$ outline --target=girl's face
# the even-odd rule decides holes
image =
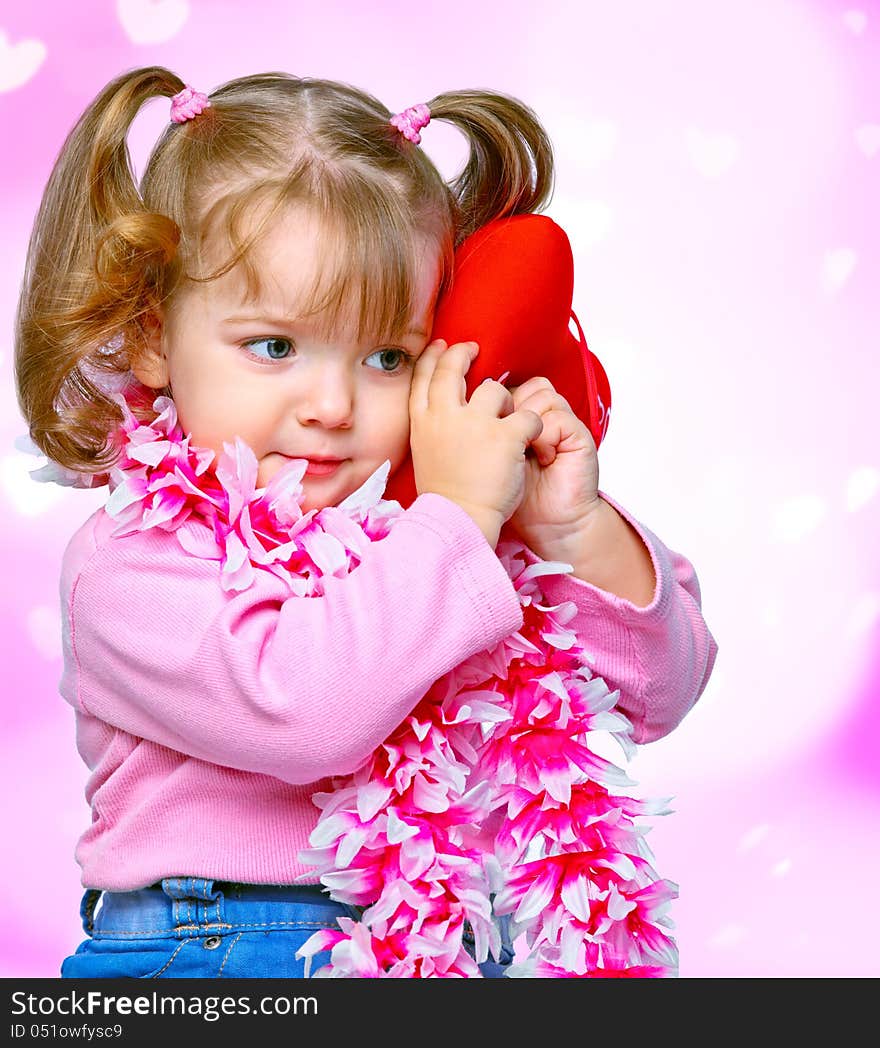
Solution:
[[[261,243],[257,260],[268,301],[244,306],[244,282],[237,267],[212,283],[186,288],[168,302],[151,327],[146,356],[132,368],[138,380],[156,389],[170,384],[180,423],[196,445],[213,449],[218,456],[237,435],[251,447],[258,461],[257,487],[263,487],[290,458],[332,457],[343,460],[330,472],[307,472],[303,478],[303,511],[336,504],[354,491],[388,458],[392,474],[406,457],[409,443],[409,396],[414,363],[428,343],[440,274],[439,257],[426,252],[411,315],[411,331],[395,345],[370,339],[356,341],[354,319],[344,320],[328,341],[317,338],[315,318],[300,318],[296,307],[304,291],[310,287],[322,249],[320,229],[303,208],[293,208]]]

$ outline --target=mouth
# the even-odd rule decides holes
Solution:
[[[335,458],[307,458],[308,465],[304,475],[324,476],[333,474],[347,460]]]

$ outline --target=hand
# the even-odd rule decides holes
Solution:
[[[536,377],[511,390],[515,409],[529,409],[539,415],[543,424],[541,432],[531,441],[526,456],[526,489],[523,499],[509,521],[510,528],[541,559],[575,563],[587,523],[601,502],[598,492],[599,468],[595,442],[586,424],[575,415],[567,402],[546,378]]]
[[[542,420],[529,408],[516,409],[511,393],[497,381],[487,381],[476,387],[468,402],[465,375],[479,349],[473,341],[448,346],[440,339],[426,348],[416,363],[410,394],[410,443],[417,492],[436,492],[459,504],[476,522],[494,549],[502,526],[519,504],[526,489],[526,447],[541,432]]]

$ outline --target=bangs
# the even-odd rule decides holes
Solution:
[[[319,337],[329,338],[336,330],[354,328],[357,339],[400,340],[412,323],[415,295],[424,266],[439,267],[439,290],[446,285],[451,273],[454,244],[441,216],[414,215],[404,196],[387,178],[380,180],[362,168],[315,172],[300,168],[281,183],[264,183],[256,193],[252,186],[222,198],[207,212],[201,224],[199,262],[203,261],[207,240],[214,242],[219,230],[233,253],[220,269],[195,282],[213,281],[239,265],[244,276],[245,303],[256,306],[264,298],[266,287],[253,252],[277,216],[290,205],[303,205],[319,224],[326,248],[314,262],[314,281],[302,290],[295,309],[298,316],[311,318]],[[250,237],[244,234],[261,212],[265,212]]]

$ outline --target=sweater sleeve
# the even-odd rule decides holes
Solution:
[[[649,606],[641,607],[571,575],[543,576],[541,582],[547,602],[553,606],[569,600],[577,606],[577,615],[567,624],[590,654],[593,671],[603,678],[611,690],[619,689],[618,707],[633,723],[633,740],[640,744],[655,741],[670,733],[682,720],[704,691],[713,670],[718,648],[702,614],[700,585],[693,566],[684,556],[666,547],[654,534],[605,493],[598,494],[634,527],[650,552],[655,574],[655,591]],[[530,564],[540,559],[529,549],[525,557]]]
[[[399,724],[435,681],[472,654],[493,646],[523,625],[522,609],[512,582],[475,522],[455,503],[438,494],[424,493],[399,517],[383,540],[370,544],[359,564],[344,577],[325,576],[322,596],[291,596],[285,581],[261,569],[251,587],[233,594],[221,588],[217,562],[186,555],[174,534],[157,528],[98,542],[80,568],[66,565],[69,623],[64,626],[65,664],[61,693],[76,708],[125,731],[200,759],[301,784],[353,771]]]

